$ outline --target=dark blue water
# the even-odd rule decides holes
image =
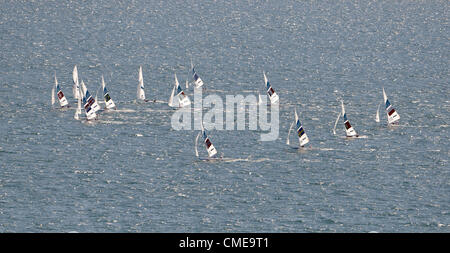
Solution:
[[[449,1],[244,1],[1,1],[0,21],[0,232],[398,232],[450,232],[449,101]],[[229,159],[221,162],[206,162],[197,160],[193,147],[197,131],[174,131],[171,126],[172,110],[164,103],[135,103],[138,69],[142,64],[147,98],[167,101],[171,91],[175,72],[182,84],[190,77],[191,58],[207,89],[206,94],[229,95],[264,93],[263,70],[267,74],[280,99],[280,133],[277,141],[263,142],[259,140],[262,131],[209,131],[209,136],[219,152]],[[119,111],[100,113],[98,122],[87,124],[73,118],[75,103],[71,91],[73,65],[77,65],[80,76],[94,94],[103,75]],[[301,153],[284,144],[295,107],[299,113],[304,127],[310,139],[309,149]],[[383,109],[380,124],[374,121],[377,105],[383,101],[382,86],[401,117],[400,126],[388,129]],[[351,140],[344,139],[343,123],[339,123],[336,136],[332,131],[342,98],[345,102],[347,114],[355,129],[368,138]],[[72,108],[62,110],[50,104],[50,96],[55,72]]]

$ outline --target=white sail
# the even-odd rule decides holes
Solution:
[[[265,74],[265,72],[263,72],[265,84],[266,84],[267,92],[271,102],[271,104],[274,104],[278,102],[279,101],[279,97],[275,91],[274,91],[269,82]]]
[[[168,105],[171,107],[176,107],[173,100],[174,99],[175,89],[175,85],[174,85],[172,90],[171,95],[169,99]]]
[[[394,108],[390,103],[385,92],[384,87],[383,88],[383,94],[385,106],[385,110],[386,110],[388,120],[388,124],[393,124],[397,122],[400,118],[399,114],[398,114]]]
[[[380,105],[382,104],[379,104],[377,110],[375,120],[377,123],[380,122],[379,111]]]
[[[145,98],[144,84],[143,79],[142,66],[140,66],[139,71],[139,81],[137,89],[137,98],[141,100],[145,100],[146,96]]]
[[[349,122],[346,115],[344,105],[342,100],[341,102],[342,110],[342,114],[344,119],[344,123],[346,131],[346,136],[349,137],[354,137],[358,136],[358,135],[354,129]]]
[[[199,138],[201,133],[199,132],[195,140],[195,151],[196,157],[199,157],[198,148],[197,149],[198,144],[197,146],[198,141],[198,137]]]
[[[96,112],[92,107],[94,101],[92,97],[89,92],[85,86],[83,81],[81,81],[81,90],[83,95],[82,100],[84,107],[87,121],[88,120],[92,120],[96,118],[97,116]]]
[[[193,75],[194,83],[196,88],[200,88],[204,84],[202,80],[198,75],[195,70],[195,69],[193,65],[191,60],[191,66]]]
[[[106,109],[114,109],[116,106],[114,102],[111,98],[106,87],[106,86],[103,75],[102,76],[102,82],[103,96],[105,104]]]
[[[178,81],[176,74],[175,73],[175,78],[176,96],[178,97],[179,107],[183,107],[187,106],[191,104],[191,102],[189,98],[184,92],[181,87]]]
[[[263,102],[260,94],[258,91],[258,104],[262,104]]]
[[[51,105],[54,105],[55,101],[55,86],[52,85],[51,96]]]
[[[185,84],[187,90],[189,87],[189,83],[187,79],[186,82],[186,86]]]
[[[56,77],[56,72],[55,74],[55,84],[57,96],[61,107],[67,106],[68,104],[68,102],[62,91],[63,90],[61,90]]]
[[[305,132],[301,123],[298,117],[296,110],[295,111],[295,115],[296,129],[299,140],[299,144],[301,148],[302,147],[309,142],[309,139]]]
[[[217,151],[207,135],[205,130],[202,125],[202,133],[204,141],[205,146],[209,157],[212,157],[217,154]]]
[[[81,84],[81,88],[83,96],[83,103],[86,110],[86,105],[89,105],[89,109],[90,107],[93,111],[95,113],[100,110],[100,107],[95,100],[90,94],[82,79]],[[89,120],[89,117],[88,118]]]
[[[80,97],[80,87],[79,83],[78,76],[77,66],[75,64],[73,71],[73,95],[75,99],[81,98]]]
[[[336,128],[339,118],[340,120],[341,112],[339,112],[338,115],[337,120],[336,118],[335,124],[333,130],[333,134],[336,135]]]
[[[77,103],[77,108],[75,112],[74,118],[77,120],[79,120],[79,116],[81,113],[81,99],[82,95],[78,94]]]
[[[290,140],[289,137],[290,139],[290,134],[293,126],[295,122],[294,120],[291,124],[289,129],[287,138],[286,143],[288,145],[290,145]]]

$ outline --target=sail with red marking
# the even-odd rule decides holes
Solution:
[[[58,99],[59,102],[61,107],[67,106],[68,104],[68,102],[61,89],[59,85],[56,76],[56,72],[54,77],[55,79],[55,84],[56,92]]]
[[[398,114],[388,99],[384,89],[384,86],[383,88],[383,95],[385,106],[385,108],[388,120],[388,124],[395,124],[399,122],[397,122],[400,118],[399,114]]]
[[[342,114],[344,120],[344,124],[346,131],[346,136],[349,137],[357,137],[358,135],[355,130],[351,125],[348,119],[346,114],[344,104],[342,100],[341,102],[342,110],[341,114]]]
[[[179,107],[183,107],[187,106],[191,104],[191,102],[189,98],[184,92],[181,87],[181,86],[178,81],[176,74],[175,75],[175,96],[178,97],[178,103]]]
[[[86,86],[82,80],[81,82],[81,88],[83,96],[82,100],[86,114],[86,118],[89,120],[96,118],[96,112],[101,109],[95,100],[91,95],[86,87]]]
[[[204,142],[204,144],[208,153],[208,156],[211,157],[215,156],[217,153],[217,151],[214,146],[211,142],[209,138],[206,133],[206,131],[203,127],[203,124],[202,127],[202,135]]]
[[[192,63],[191,61],[191,63],[192,73],[194,81],[195,86],[196,88],[200,88],[204,84],[202,80],[196,72],[194,67]]]
[[[279,101],[279,97],[270,84],[267,77],[266,78],[265,72],[263,72],[264,78],[264,79],[266,86],[267,92],[271,102],[271,104],[274,104],[278,102]]]

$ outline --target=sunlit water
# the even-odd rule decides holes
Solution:
[[[87,1],[10,1],[1,3],[0,30],[0,232],[388,232],[450,232],[449,105],[449,3],[445,1],[342,1]],[[260,142],[261,131],[209,131],[209,136],[217,149],[228,160],[212,162],[201,161],[195,157],[194,141],[198,131],[174,131],[171,126],[172,110],[164,103],[135,103],[139,65],[143,66],[146,95],[150,100],[167,101],[173,86],[175,72],[181,84],[191,77],[190,68],[191,58],[207,89],[203,94],[232,95],[265,94],[263,70],[280,97],[280,132],[277,141]],[[72,95],[72,70],[74,65],[91,92],[95,94],[102,74],[119,109],[114,112],[101,112],[97,122],[89,124],[74,120],[75,101]],[[300,152],[286,145],[286,138],[293,116],[296,107],[310,141],[307,150]],[[378,104],[383,101],[382,86],[401,117],[400,126],[388,129],[382,104],[380,124],[374,120]],[[352,140],[342,138],[345,134],[341,119],[335,136],[332,130],[339,111],[341,98],[345,101],[347,114],[356,131],[368,138]],[[51,90],[55,73],[72,108],[62,109],[51,105]],[[297,145],[296,136],[291,135],[291,146]],[[207,151],[200,145],[200,156],[205,157]],[[185,92],[192,95],[192,87]]]

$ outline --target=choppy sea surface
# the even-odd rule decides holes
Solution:
[[[449,57],[449,1],[139,1],[2,1],[0,16],[0,232],[362,232],[450,232],[449,118],[450,114]],[[173,86],[175,72],[183,87],[186,79],[192,82],[191,59],[207,88],[203,95],[215,94],[225,99],[226,95],[265,94],[263,70],[280,97],[279,136],[276,141],[260,141],[261,130],[207,131],[216,149],[228,160],[211,162],[198,160],[194,151],[194,140],[199,130],[174,131],[171,126],[172,109],[165,103],[141,103],[135,101],[139,66],[142,65],[146,95],[149,100],[167,101]],[[118,111],[100,113],[97,121],[90,124],[73,119],[76,103],[72,95],[72,69],[77,64],[79,74],[92,93],[96,93],[103,75]],[[298,151],[286,145],[286,138],[295,108],[311,141],[305,151]],[[383,104],[380,109],[381,123],[374,120],[378,105],[383,102],[382,86],[401,118],[399,127],[387,127]],[[341,118],[334,136],[332,130],[343,99],[347,114],[355,129],[367,138],[346,140]],[[71,107],[64,110],[51,105],[51,93],[55,73]],[[200,155],[206,157],[206,150],[200,145]],[[192,87],[184,91],[190,96],[193,92]],[[291,146],[298,143],[292,134]]]

